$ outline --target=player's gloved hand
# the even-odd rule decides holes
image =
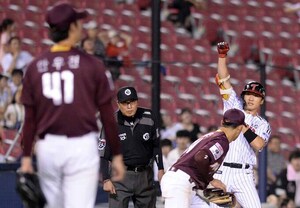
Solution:
[[[226,185],[221,181],[217,179],[212,179],[214,180],[210,181],[210,185],[211,185],[215,188],[217,188],[223,190],[223,192],[226,192]]]
[[[16,190],[20,197],[24,205],[24,207],[29,207],[33,208],[44,207],[46,203],[46,199],[44,194],[42,191],[38,177],[35,173],[22,173],[19,169],[16,173]]]
[[[208,201],[211,203],[217,204],[220,207],[234,207],[236,203],[236,201],[235,197],[233,193],[225,192],[221,189],[215,188],[208,188],[203,191],[203,194],[207,201]]]
[[[217,48],[219,56],[219,58],[225,58],[227,56],[227,52],[230,50],[229,45],[227,42],[221,42],[217,44]]]

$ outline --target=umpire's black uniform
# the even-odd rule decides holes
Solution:
[[[124,162],[127,168],[126,174],[124,180],[121,182],[114,183],[116,189],[117,195],[109,195],[109,203],[111,208],[126,208],[130,199],[132,199],[136,207],[141,208],[155,208],[156,198],[153,176],[152,162],[154,158],[158,165],[158,169],[162,171],[163,167],[161,149],[159,145],[158,129],[156,121],[151,110],[143,108],[137,108],[137,111],[134,117],[126,117],[119,110],[116,114],[118,125],[118,130]],[[104,155],[101,159],[101,168],[104,180],[109,179],[108,161],[110,158],[109,147],[106,147]]]

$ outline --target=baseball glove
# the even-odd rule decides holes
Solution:
[[[204,198],[205,196],[209,202],[214,203],[221,207],[232,207],[234,206],[236,201],[234,196],[233,194],[228,192],[224,192],[223,190],[216,188],[208,188],[203,191]]]
[[[41,189],[39,182],[38,176],[35,174],[26,173],[22,173],[18,171],[16,174],[16,190],[22,200],[23,203],[25,208],[42,208],[44,207],[46,203],[46,199]]]

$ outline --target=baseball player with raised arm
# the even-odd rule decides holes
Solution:
[[[255,186],[253,168],[257,164],[255,151],[261,151],[268,142],[271,132],[269,123],[263,118],[258,115],[259,110],[264,101],[265,95],[265,89],[260,83],[253,81],[246,84],[240,96],[234,91],[230,82],[230,75],[226,65],[226,57],[229,50],[229,46],[226,42],[222,42],[217,45],[219,55],[218,62],[218,73],[216,76],[216,81],[220,89],[220,93],[223,99],[224,111],[234,108],[242,110],[245,114],[245,122],[248,126],[243,128],[242,132],[235,142],[230,143],[229,150],[220,169],[215,173],[214,178],[220,180],[226,184],[227,190],[229,192],[233,192],[240,205],[244,208],[258,208],[262,206]],[[217,207],[213,203],[210,207]]]
[[[100,163],[97,143],[98,129],[96,115],[99,110],[104,129],[114,156],[112,162],[114,169],[115,176],[113,180],[122,180],[125,170],[121,153],[112,103],[114,88],[111,80],[105,70],[103,63],[96,58],[76,48],[76,44],[80,41],[82,32],[82,24],[81,20],[87,16],[87,11],[74,9],[69,3],[58,3],[47,12],[46,20],[49,25],[50,37],[55,43],[50,49],[39,56],[29,65],[25,76],[21,100],[25,107],[25,120],[23,132],[24,153],[22,158],[20,171],[24,173],[33,173],[31,158],[35,138],[38,139],[35,146],[35,151],[37,158],[38,174],[42,190],[47,200],[47,208],[94,208],[98,184],[99,168]]]

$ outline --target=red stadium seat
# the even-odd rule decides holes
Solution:
[[[247,62],[248,60],[252,60],[254,61],[259,59],[258,54],[258,44],[255,33],[248,31],[246,31],[238,36],[236,40],[236,42],[238,45],[238,49],[237,53],[241,56],[244,61]]]
[[[235,89],[240,89],[248,80],[260,80],[259,70],[251,65],[239,65],[245,63],[261,62],[259,55],[266,58],[268,68],[266,89],[268,97],[267,105],[268,115],[273,129],[280,129],[279,134],[290,136],[291,132],[299,135],[299,130],[292,124],[286,123],[285,118],[290,115],[286,111],[299,116],[300,107],[296,104],[294,110],[291,103],[281,102],[281,98],[285,95],[296,100],[300,96],[300,92],[293,92],[294,86],[281,85],[281,81],[287,72],[269,66],[286,66],[291,65],[300,66],[300,43],[299,39],[300,29],[296,15],[284,13],[283,9],[285,0],[261,1],[222,0],[224,1],[207,1],[207,9],[199,11],[193,8],[192,15],[195,29],[200,33],[192,38],[183,33],[178,33],[176,27],[171,22],[162,20],[161,25],[161,60],[166,69],[167,76],[161,76],[161,87],[162,93],[161,100],[162,108],[169,110],[175,114],[176,109],[186,105],[198,110],[195,117],[199,123],[205,126],[212,124],[219,123],[220,115],[216,112],[220,110],[222,102],[209,101],[206,99],[212,99],[215,95],[219,96],[218,88],[213,81],[217,71],[216,67],[217,55],[215,44],[220,41],[227,40],[230,44],[232,53],[228,56],[228,64]],[[135,64],[144,59],[150,60],[151,52],[151,14],[147,11],[140,11],[136,4],[118,4],[110,0],[74,0],[73,4],[79,7],[86,7],[92,9],[94,14],[89,17],[96,20],[106,31],[109,27],[129,34],[133,39],[130,56]],[[29,51],[35,55],[47,47],[49,47],[49,43],[44,41],[48,38],[47,30],[44,26],[44,16],[47,8],[57,2],[56,0],[3,0],[0,9],[0,17],[12,17],[17,23],[17,32],[24,40],[23,48]],[[130,69],[122,69],[122,78],[115,82],[116,87],[127,85],[135,86],[141,94],[140,104],[144,106],[150,106],[151,102],[151,71],[148,66],[141,66]],[[189,94],[195,96],[194,102],[189,101]],[[286,141],[289,145],[293,145],[294,140]],[[167,1],[163,1],[162,7],[167,6]],[[271,100],[276,100],[276,105],[272,104]],[[288,78],[293,79],[293,75],[289,74]],[[181,65],[176,62],[185,62]],[[177,95],[181,93],[181,98]],[[205,95],[203,99],[200,95]],[[172,102],[168,98],[172,97]],[[276,118],[271,117],[275,114]]]
[[[224,37],[221,36],[222,26],[222,20],[221,22],[222,17],[217,15],[218,14],[213,14],[213,15],[209,17],[205,17],[203,21],[203,26],[205,29],[205,33],[203,37],[204,38],[208,39],[210,43],[215,43],[219,41]],[[216,18],[213,17],[215,16]]]
[[[265,13],[263,9],[261,9],[261,5],[262,6],[260,1],[255,1],[249,0],[245,5],[247,11],[247,15],[255,16],[256,17],[260,18],[265,15]]]

